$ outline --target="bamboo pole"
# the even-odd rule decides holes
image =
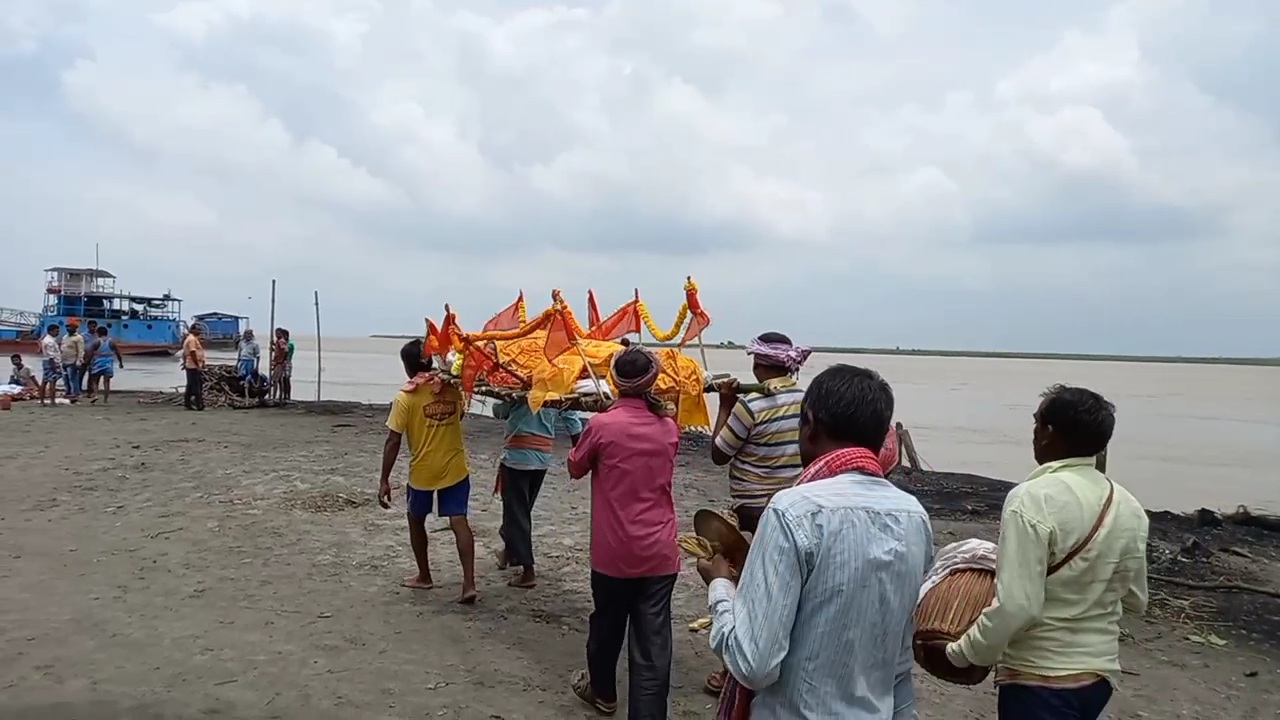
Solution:
[[[321,322],[318,290],[314,290],[314,295],[316,330],[317,370],[317,375],[315,397],[315,402],[320,402],[321,398],[322,364]]]
[[[277,280],[274,277],[271,282],[269,329],[269,377],[271,385],[270,397],[276,400],[278,389],[276,378],[272,377],[274,375],[275,365],[274,359],[276,350],[275,335],[276,301]]]

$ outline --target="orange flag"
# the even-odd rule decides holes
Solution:
[[[686,284],[686,303],[689,307],[690,319],[685,333],[680,342],[682,346],[701,335],[711,323],[711,318],[702,307],[698,295],[697,289],[690,278]]]
[[[642,329],[637,300],[631,300],[603,320],[594,324],[589,333],[589,338],[597,340],[615,340],[630,334],[637,334]]]
[[[488,355],[482,351],[480,347],[474,343],[468,341],[465,345],[463,365],[460,380],[463,392],[469,396],[473,393],[476,380],[478,374],[492,370],[492,362]]]
[[[497,313],[484,325],[482,332],[515,330],[521,326],[520,315],[520,308],[524,302],[522,290],[517,299],[505,308]]]
[[[593,291],[589,289],[587,294],[588,316],[589,321],[588,326],[589,329],[594,328],[601,323],[601,314]]]
[[[441,331],[429,317],[426,321],[427,328],[424,349],[424,354],[429,357],[434,356],[442,356],[447,353],[450,344],[448,338],[443,337]]]
[[[576,339],[573,332],[564,318],[562,309],[558,307],[547,326],[547,333],[544,348],[544,355],[549,361],[553,361],[574,346]]]

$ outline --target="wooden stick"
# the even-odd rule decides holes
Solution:
[[[1211,583],[1190,581],[1172,577],[1151,574],[1148,579],[1188,588],[1204,590],[1242,592],[1259,594],[1276,598],[1280,598],[1280,590],[1236,583]]]
[[[902,463],[904,452],[904,445],[905,445],[903,436],[905,428],[902,423],[900,421],[895,422],[893,432],[895,433],[897,441],[897,456],[895,466],[900,466]]]
[[[909,430],[903,426],[900,431],[901,449],[906,454],[909,466],[913,469],[921,469],[922,465]]]
[[[573,343],[581,360],[582,360],[595,389],[597,394],[602,402],[605,400],[604,392],[600,382],[594,370],[576,338]]]
[[[1098,454],[1095,459],[1095,466],[1098,472],[1105,474],[1107,469],[1108,449],[1104,448],[1101,453]]]
[[[314,297],[316,327],[317,363],[317,375],[315,397],[315,402],[320,402],[321,398],[322,363],[321,359],[322,351],[320,310],[318,290],[314,290]]]
[[[709,370],[705,347],[703,341],[702,333],[699,333],[696,339],[697,341],[704,371],[709,371]]]
[[[274,361],[276,344],[275,337],[276,299],[277,280],[274,277],[271,282],[270,307],[270,316],[268,333],[269,345],[269,365],[270,397],[275,400],[277,396],[277,385],[276,378],[271,376],[274,375],[275,365]]]

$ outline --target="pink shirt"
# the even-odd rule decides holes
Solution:
[[[640,398],[619,398],[607,411],[591,418],[568,459],[569,474],[576,479],[591,473],[592,494],[591,539],[591,564],[594,571],[613,577],[629,578],[676,574],[680,568],[673,490],[675,458],[679,445],[679,432],[674,420],[654,415]]]

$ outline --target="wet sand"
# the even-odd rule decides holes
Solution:
[[[0,639],[0,718],[51,720],[127,720],[221,718],[592,718],[565,689],[568,676],[582,664],[589,602],[587,548],[589,489],[553,468],[534,516],[541,585],[530,592],[508,588],[489,558],[496,542],[501,507],[488,496],[502,437],[499,423],[485,418],[467,418],[481,601],[471,609],[454,604],[459,574],[450,533],[431,533],[436,590],[416,593],[397,586],[412,564],[401,512],[379,510],[374,500],[382,437],[383,408],[341,404],[253,411],[212,410],[199,414],[116,395],[112,406],[41,408],[25,402],[0,415]],[[1150,617],[1128,622],[1123,651],[1128,674],[1110,710],[1111,718],[1272,718],[1280,704],[1280,601],[1262,596],[1193,591],[1155,582]],[[1280,587],[1280,547],[1272,534],[1246,528],[1200,529],[1181,516],[1158,515],[1153,525],[1153,571],[1195,580],[1220,579]],[[938,544],[973,536],[992,538],[1005,486],[980,477],[917,472],[896,477],[932,511]],[[700,693],[703,675],[716,666],[704,634],[688,633],[685,623],[705,614],[703,585],[687,566],[675,591],[674,718],[710,718],[712,701]],[[681,454],[676,485],[683,524],[701,507],[724,507],[727,484],[697,441]],[[953,688],[916,673],[920,717],[934,720],[994,717],[993,690]]]

